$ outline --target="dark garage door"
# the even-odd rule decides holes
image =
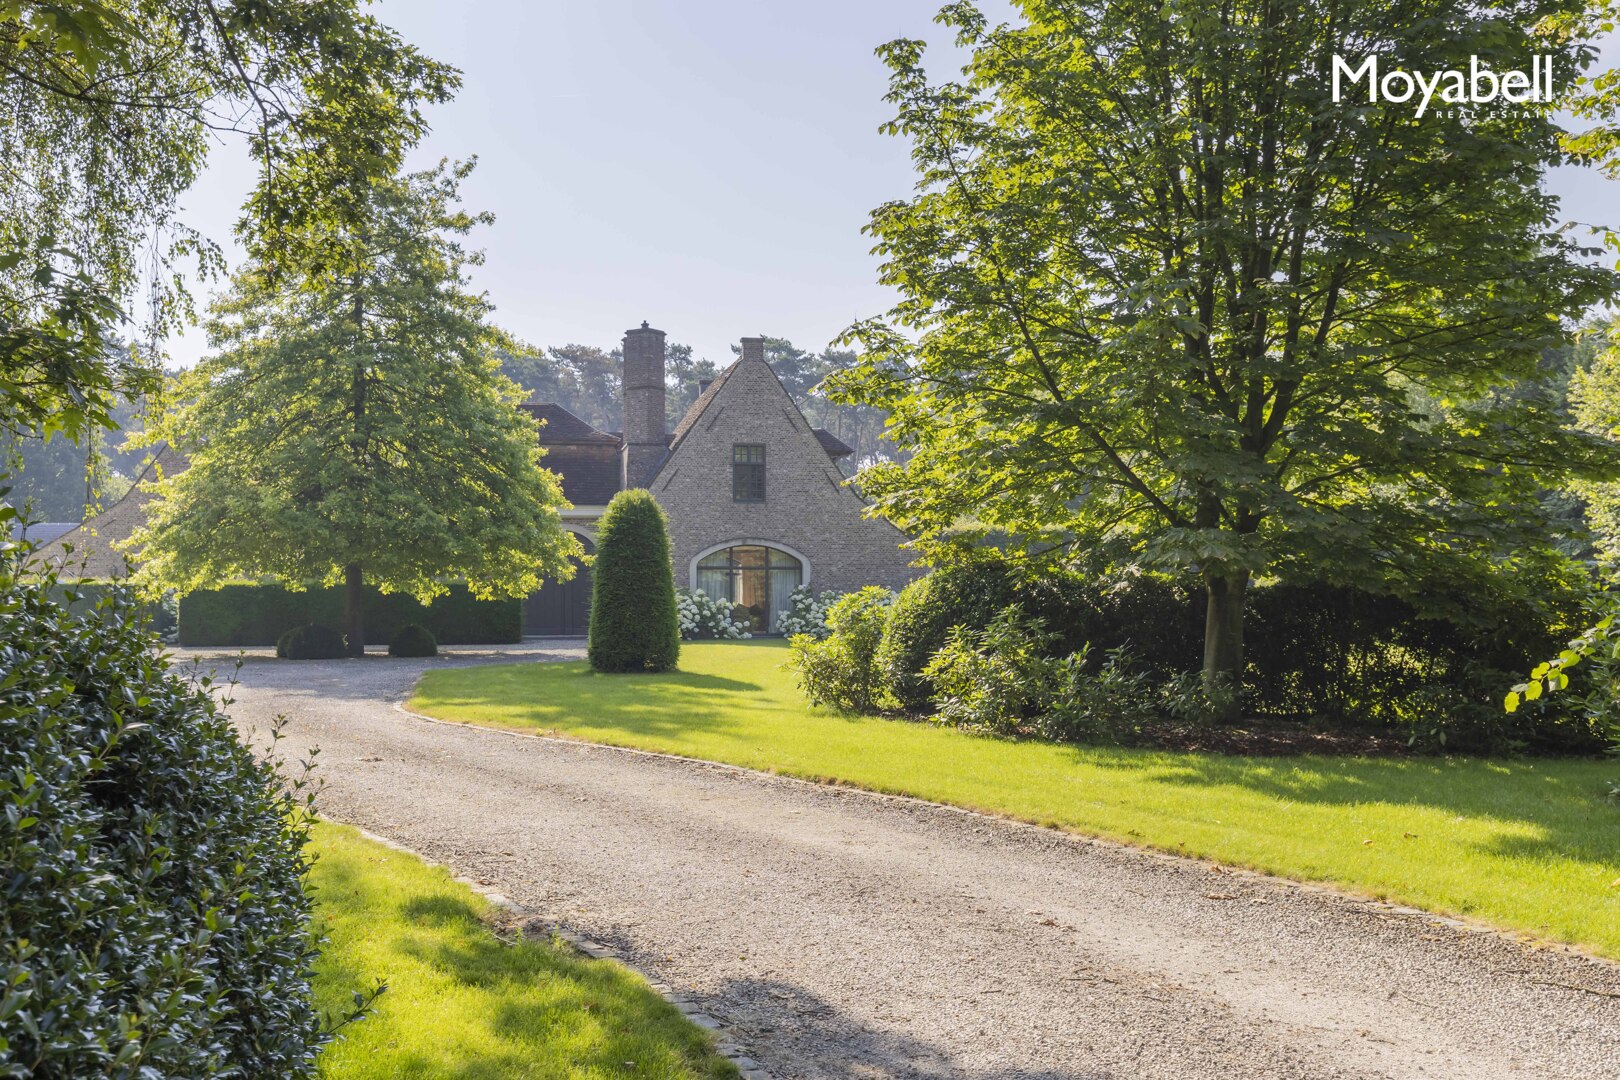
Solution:
[[[572,580],[561,583],[548,579],[539,590],[528,597],[524,606],[524,633],[528,635],[555,636],[575,636],[586,634],[591,594],[591,572],[581,564]],[[595,550],[589,538],[580,535],[579,539],[587,555]]]

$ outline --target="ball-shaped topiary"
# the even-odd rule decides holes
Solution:
[[[287,630],[277,641],[276,654],[279,658],[299,660],[332,659],[344,658],[349,655],[344,634],[338,630],[319,624],[311,623]]]
[[[308,930],[312,907],[304,887],[309,822],[287,784],[244,745],[206,688],[171,670],[128,593],[118,589],[94,608],[54,603],[49,572],[30,582],[0,563],[0,771],[0,850],[5,852],[6,889],[0,890],[0,937],[10,943],[0,961],[0,979],[8,998],[0,1062],[21,1063],[22,1074],[39,1078],[299,1078],[313,1076],[316,1052],[328,1040],[310,988],[317,943]]]
[[[396,632],[390,641],[387,654],[392,657],[430,657],[438,655],[437,642],[431,631],[417,623],[406,623]]]
[[[605,672],[655,672],[675,669],[679,657],[680,634],[666,517],[647,490],[634,489],[620,492],[612,499],[598,524],[596,552],[592,568],[593,585],[589,628],[588,659],[594,669]]]

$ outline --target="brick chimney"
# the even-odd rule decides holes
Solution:
[[[667,454],[665,367],[665,332],[651,328],[645,320],[639,328],[628,330],[623,337],[623,360],[624,449],[622,455],[622,481],[625,488],[646,487]]]
[[[765,350],[765,337],[742,337],[741,341],[742,361],[756,361],[764,362]]]

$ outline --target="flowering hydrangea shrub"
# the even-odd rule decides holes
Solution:
[[[677,611],[681,637],[686,640],[705,638],[736,639],[749,639],[751,635],[745,624],[732,618],[732,606],[729,601],[710,597],[701,589],[691,590],[677,589]]]
[[[779,613],[775,628],[777,632],[788,636],[804,634],[816,639],[824,639],[831,631],[827,624],[828,613],[832,606],[840,598],[840,594],[829,590],[816,595],[808,586],[801,585],[791,592],[787,609]]]

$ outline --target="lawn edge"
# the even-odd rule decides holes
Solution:
[[[1393,903],[1347,885],[1316,879],[1294,878],[1211,857],[1180,854],[1149,844],[1133,843],[1077,827],[1040,823],[1021,817],[926,799],[918,796],[883,791],[836,778],[812,779],[697,757],[594,741],[551,731],[531,731],[469,721],[451,720],[420,713],[408,707],[415,694],[414,687],[410,698],[392,703],[394,708],[407,717],[427,723],[465,729],[472,728],[507,736],[594,748],[722,770],[753,777],[851,793],[870,799],[895,801],[968,816],[1006,826],[1059,835],[1074,843],[1098,845],[1137,856],[1184,864],[1216,865],[1226,872],[1258,881],[1297,889],[1364,906],[1379,913],[1417,919],[1462,932],[1487,935],[1520,946],[1556,951],[1608,968],[1620,967],[1620,957],[1612,958],[1574,944],[1557,941],[1473,917]]]
[[[549,916],[519,903],[500,892],[456,872],[454,868],[381,834],[323,813],[319,819],[348,827],[367,840],[414,858],[429,866],[442,868],[449,872],[455,882],[466,887],[503,912],[520,921],[520,929],[526,937],[540,932],[559,938],[585,958],[610,961],[637,975],[690,1022],[708,1032],[715,1039],[714,1052],[732,1063],[744,1080],[777,1080],[747,1053],[735,1031],[723,1022],[698,1008],[694,1001],[642,969],[608,946],[566,929]],[[436,723],[453,723],[428,717],[418,717]],[[397,703],[396,707],[410,715],[414,715]]]

